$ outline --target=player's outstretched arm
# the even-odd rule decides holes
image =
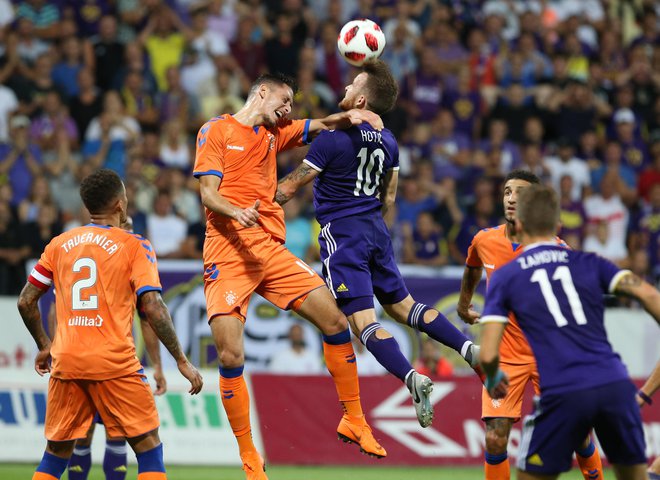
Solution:
[[[165,346],[176,361],[180,372],[190,381],[191,385],[189,393],[196,394],[201,391],[203,384],[202,377],[195,367],[189,362],[183,351],[179,342],[168,310],[162,299],[160,293],[156,291],[149,291],[141,295],[140,302],[142,310],[160,340]]]
[[[642,279],[638,276],[631,272],[626,272],[619,280],[614,288],[614,293],[618,295],[623,295],[637,299],[648,313],[660,324],[660,292],[654,287]]]
[[[284,204],[294,197],[297,191],[303,186],[307,184],[317,177],[319,172],[307,164],[302,162],[297,168],[279,181],[275,197],[275,201],[281,205]]]
[[[199,178],[200,184],[200,194],[203,205],[210,210],[218,214],[226,216],[235,219],[244,227],[251,227],[257,225],[259,217],[258,209],[260,201],[256,200],[253,206],[244,209],[234,205],[223,197],[218,190],[221,183],[221,178],[214,175],[204,175]]]
[[[379,131],[383,129],[384,125],[380,116],[370,110],[362,109],[354,109],[333,114],[321,119],[311,119],[307,138],[312,139],[319,133],[324,130],[340,130],[347,129],[355,125],[361,124],[365,122],[369,123],[373,128]]]
[[[646,404],[652,404],[652,397],[655,392],[660,388],[660,360],[656,365],[653,371],[643,386],[639,390],[637,394],[637,400],[640,407]]]
[[[147,319],[141,314],[141,318],[140,325],[148,357],[154,369],[154,379],[156,383],[155,395],[163,395],[167,390],[167,383],[162,369],[162,365],[160,353],[159,341],[157,336]]]
[[[466,266],[464,270],[457,307],[457,313],[462,320],[468,324],[473,324],[477,322],[481,315],[477,311],[473,310],[471,302],[477,286],[481,280],[483,268],[481,267],[472,267]]]
[[[39,351],[35,360],[35,369],[40,376],[50,371],[50,354],[51,342],[43,326],[40,312],[38,306],[38,301],[45,292],[28,282],[27,282],[20,294],[17,305],[20,314],[27,328],[35,341]]]

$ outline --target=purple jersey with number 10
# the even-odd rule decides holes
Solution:
[[[314,141],[303,162],[320,172],[314,183],[314,202],[317,220],[323,225],[340,218],[379,210],[382,206],[379,197],[381,178],[390,170],[399,168],[398,148],[396,140],[389,130],[376,131],[369,124],[362,124],[346,130],[323,131]]]
[[[629,378],[626,368],[609,343],[604,326],[604,313],[603,294],[612,293],[618,281],[627,271],[594,254],[568,250],[553,244],[540,243],[528,246],[520,256],[495,272],[491,278],[485,306],[481,322],[508,322],[508,312],[513,312],[533,351],[538,367],[542,394],[568,392],[600,386]]]

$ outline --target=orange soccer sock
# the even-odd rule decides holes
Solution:
[[[220,368],[220,378],[219,383],[222,403],[235,436],[236,436],[239,448],[241,454],[247,451],[256,451],[251,435],[249,399],[249,394],[245,380],[243,376],[243,366],[237,368],[229,369]]]
[[[166,480],[167,478],[166,473],[164,472],[142,472],[144,473],[139,473],[137,477],[137,480]]]
[[[58,480],[58,477],[53,476],[47,473],[41,472],[35,472],[33,475],[32,480]]]
[[[356,357],[350,339],[350,332],[348,329],[343,332],[331,336],[323,335],[323,347],[325,360],[328,370],[332,376],[335,384],[338,396],[345,413],[353,417],[362,417],[363,413],[360,401]]]
[[[585,480],[604,480],[602,462],[599,452],[592,440],[591,440],[589,444],[586,448],[576,451],[576,457],[582,474]]]
[[[495,455],[487,453],[485,455],[485,461],[484,465],[485,473],[485,480],[510,480],[510,466],[507,453],[506,452],[499,455]]]

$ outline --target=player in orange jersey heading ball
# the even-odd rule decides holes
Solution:
[[[501,342],[500,351],[502,370],[508,374],[510,384],[508,394],[502,399],[492,399],[484,388],[482,395],[482,418],[486,424],[485,480],[510,480],[510,468],[507,452],[509,436],[513,423],[521,418],[523,393],[528,382],[532,382],[537,396],[539,392],[539,378],[533,353],[512,314]],[[471,301],[477,285],[481,279],[484,267],[489,280],[493,272],[521,254],[523,250],[515,229],[515,217],[517,201],[520,190],[532,184],[539,184],[539,179],[533,174],[523,170],[514,170],[508,174],[505,180],[503,201],[506,223],[495,227],[481,230],[474,237],[468,251],[457,310],[458,315],[469,325],[478,321],[480,314],[472,309]],[[600,456],[591,439],[587,437],[582,448],[576,454],[583,475],[586,480],[602,480],[603,476]],[[558,243],[566,245],[559,238]]]
[[[109,170],[100,170],[83,179],[80,189],[81,199],[91,215],[91,223],[59,235],[48,244],[21,293],[18,302],[19,312],[39,348],[34,367],[40,375],[50,372],[45,427],[47,447],[33,479],[44,480],[59,479],[66,467],[76,439],[84,438],[97,410],[110,437],[126,437],[137,456],[139,480],[166,479],[162,446],[158,434],[159,421],[153,396],[136,355],[131,329],[135,306],[138,299],[142,310],[159,338],[176,360],[179,370],[191,383],[190,394],[198,394],[202,387],[202,378],[182,352],[168,311],[160,296],[161,289],[155,255],[149,242],[141,236],[129,233],[119,227],[126,219],[127,200],[124,186],[117,174]],[[58,324],[52,346],[42,324],[37,302],[52,284],[57,289],[56,306]]]
[[[247,479],[265,479],[264,464],[252,441],[249,414],[249,397],[243,375],[244,356],[243,331],[250,296],[254,291],[282,309],[292,309],[318,327],[323,332],[325,361],[334,381],[345,413],[336,432],[342,440],[358,444],[363,452],[382,458],[387,453],[375,440],[366,421],[360,404],[356,362],[346,318],[340,311],[322,279],[308,266],[285,248],[285,226],[283,209],[274,200],[277,188],[276,153],[309,143],[321,130],[348,128],[366,121],[379,130],[383,128],[381,118],[372,112],[357,109],[338,113],[319,120],[289,120],[293,96],[293,82],[285,76],[264,74],[254,82],[245,105],[234,115],[221,115],[210,120],[199,130],[193,175],[200,180],[201,198],[207,213],[206,241],[204,247],[204,277],[208,319],[220,359],[220,389],[223,404],[238,443]]]

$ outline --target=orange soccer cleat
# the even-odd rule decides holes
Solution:
[[[241,454],[241,459],[243,463],[243,469],[246,473],[246,480],[269,480],[265,473],[265,463],[261,455],[256,451],[247,451]]]
[[[373,435],[371,430],[364,417],[352,417],[345,414],[342,418],[337,429],[337,434],[339,439],[346,443],[353,443],[360,446],[360,451],[365,454],[379,459],[387,456],[387,452],[376,440]]]

